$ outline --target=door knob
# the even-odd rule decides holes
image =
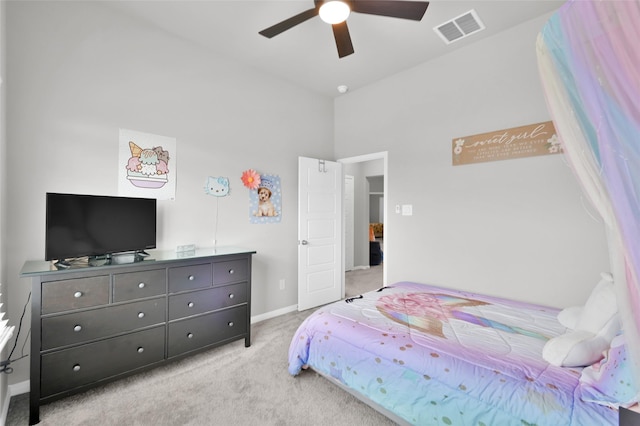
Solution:
[[[301,240],[300,243],[302,245],[308,245],[308,241],[306,240]]]

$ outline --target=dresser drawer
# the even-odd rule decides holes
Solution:
[[[196,317],[169,323],[168,328],[168,356],[172,357],[236,337],[246,335],[248,330],[247,317],[247,305],[241,305],[236,307]]]
[[[212,278],[211,263],[201,264],[170,268],[169,271],[169,293],[191,290],[208,287],[211,287],[212,283]]]
[[[248,277],[248,263],[246,259],[241,259],[235,260],[213,263],[214,285],[242,281],[246,281]]]
[[[195,315],[239,304],[246,303],[248,299],[247,294],[248,282],[236,284],[174,295],[169,297],[169,320],[173,320],[181,318]]]
[[[165,325],[154,328],[125,335],[52,353],[41,355],[41,397],[45,397],[126,372],[164,360],[165,334]]]
[[[152,270],[118,274],[114,274],[113,302],[119,302],[161,295],[166,293],[166,274],[165,269]]]
[[[164,322],[166,321],[166,297],[162,297],[143,301],[80,312],[42,318],[42,351],[68,345],[81,343],[91,340],[107,337]]]
[[[109,291],[110,279],[109,275],[91,277],[47,282],[42,282],[42,314],[47,314],[83,308],[105,305],[109,303]]]

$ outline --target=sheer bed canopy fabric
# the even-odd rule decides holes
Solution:
[[[561,140],[569,163],[588,198],[599,213],[607,229],[611,266],[614,276],[623,330],[631,358],[636,390],[640,381],[640,102],[640,0],[569,0],[553,15],[543,28],[537,39],[538,65],[548,107]]]

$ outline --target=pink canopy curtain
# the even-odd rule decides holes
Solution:
[[[548,107],[565,150],[566,156],[586,195],[602,217],[608,233],[611,268],[615,279],[622,324],[631,360],[636,384],[640,383],[640,121],[640,0],[570,0],[559,9],[546,24],[538,37],[537,45],[538,63]]]

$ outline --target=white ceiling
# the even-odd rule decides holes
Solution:
[[[427,61],[549,12],[555,11],[564,1],[545,0],[541,1],[519,0],[440,0],[431,2],[423,19],[419,22],[394,18],[352,13],[347,20],[355,53],[339,60],[331,27],[315,17],[271,39],[258,35],[259,31],[290,17],[313,7],[313,0],[216,0],[174,1],[170,0],[138,1],[128,0],[105,2],[111,7],[146,20],[169,32],[197,43],[213,51],[316,92],[332,97],[340,96],[336,86],[347,85],[351,91]],[[474,8],[487,29],[447,46],[433,28]]]

